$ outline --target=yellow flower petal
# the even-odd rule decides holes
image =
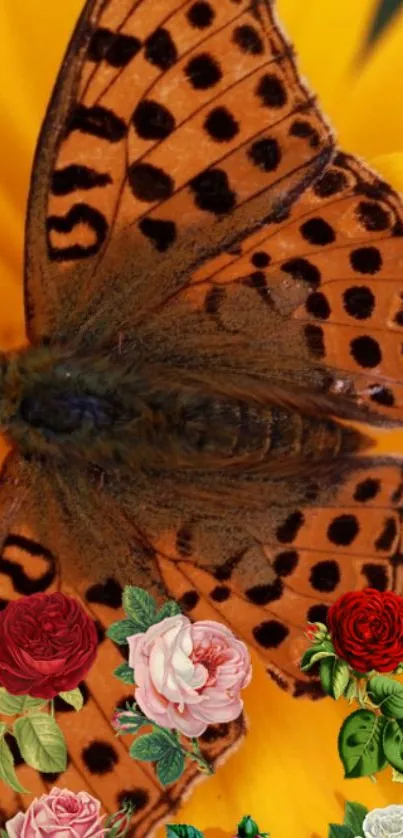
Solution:
[[[316,93],[336,132],[340,143],[350,151],[366,157],[371,157],[403,148],[403,122],[400,109],[403,42],[403,15],[397,15],[380,40],[364,61],[358,60],[371,21],[379,0],[360,0],[352,3],[348,0],[339,0],[335,3],[319,0],[278,0],[278,13],[290,36],[296,45],[301,69]]]
[[[349,96],[339,118],[339,133],[343,144],[352,151],[371,158],[379,155],[403,150],[403,125],[401,105],[403,38],[403,15],[399,15],[395,22],[365,63],[359,70],[355,80],[353,73],[347,81],[350,88]]]
[[[384,155],[380,155],[369,160],[369,165],[384,179],[389,183],[399,192],[403,193],[403,144],[402,147],[402,151]]]

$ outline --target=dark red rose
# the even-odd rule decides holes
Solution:
[[[367,588],[359,592],[350,592],[343,595],[330,607],[327,618],[329,630],[337,655],[347,661],[354,670],[364,673],[374,670],[381,672],[392,672],[403,660],[403,597],[389,591],[383,593],[371,588]]]
[[[85,612],[78,600],[60,593],[45,594],[39,593],[9,603],[4,611],[0,612],[0,684],[14,695],[29,695],[50,700],[60,692],[74,689],[89,670],[95,658],[97,646],[97,635],[94,623]]]

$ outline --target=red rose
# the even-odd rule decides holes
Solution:
[[[0,615],[0,683],[13,695],[29,695],[50,700],[60,692],[74,689],[89,670],[95,658],[97,646],[97,635],[94,623],[77,600],[62,593],[45,594],[41,593],[11,601]]]
[[[340,597],[330,608],[328,614],[328,626],[337,655],[344,659],[356,671],[364,673],[374,670],[381,672],[392,672],[403,660],[403,597],[389,591],[382,593],[374,589],[367,588],[359,592],[349,592]]]

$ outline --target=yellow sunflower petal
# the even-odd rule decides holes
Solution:
[[[335,3],[318,0],[278,0],[278,13],[297,49],[300,67],[314,90],[337,133],[340,143],[350,151],[366,157],[371,157],[403,148],[403,122],[400,109],[403,42],[403,14],[397,15],[376,46],[362,62],[358,61],[371,22],[379,0],[361,0],[352,4],[349,0],[339,0]]]
[[[403,125],[401,105],[402,80],[403,32],[403,14],[400,14],[364,64],[357,71],[356,80],[353,73],[346,81],[350,88],[349,96],[340,112],[338,121],[339,133],[343,144],[350,150],[370,158],[385,154],[403,150]]]
[[[318,96],[323,108],[340,136],[343,132],[343,116],[356,81],[353,71],[357,55],[364,40],[374,8],[374,0],[362,0],[352,3],[348,0],[339,0],[335,3],[321,0],[278,0],[277,5],[278,15],[290,38],[296,46],[299,66],[313,90]]]
[[[378,155],[369,161],[370,166],[377,172],[399,192],[403,194],[403,143],[402,146],[402,150],[391,154]]]

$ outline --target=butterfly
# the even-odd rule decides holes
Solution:
[[[391,427],[402,422],[403,215],[400,197],[360,161],[340,150],[314,98],[299,78],[292,49],[281,32],[269,0],[88,0],[73,35],[46,117],[34,163],[26,231],[25,309],[29,346],[1,357],[0,423],[10,446],[0,486],[3,598],[60,586],[79,595],[98,621],[100,636],[99,660],[87,680],[87,701],[77,728],[62,716],[72,762],[58,782],[91,789],[111,812],[126,794],[136,805],[136,835],[145,835],[172,809],[194,777],[192,769],[168,792],[163,793],[146,766],[134,766],[122,741],[111,740],[110,720],[115,704],[126,699],[117,683],[104,688],[105,678],[121,660],[121,653],[104,635],[104,626],[118,618],[122,583],[143,586],[158,598],[174,597],[192,618],[219,619],[262,654],[270,677],[297,696],[318,694],[318,684],[298,671],[305,621],[325,620],[328,605],[344,591],[365,586],[400,590],[402,466],[398,459],[377,458],[371,449],[371,425]],[[211,761],[227,751],[243,733],[243,720],[209,730],[202,745]],[[3,808],[16,804],[5,794]]]

